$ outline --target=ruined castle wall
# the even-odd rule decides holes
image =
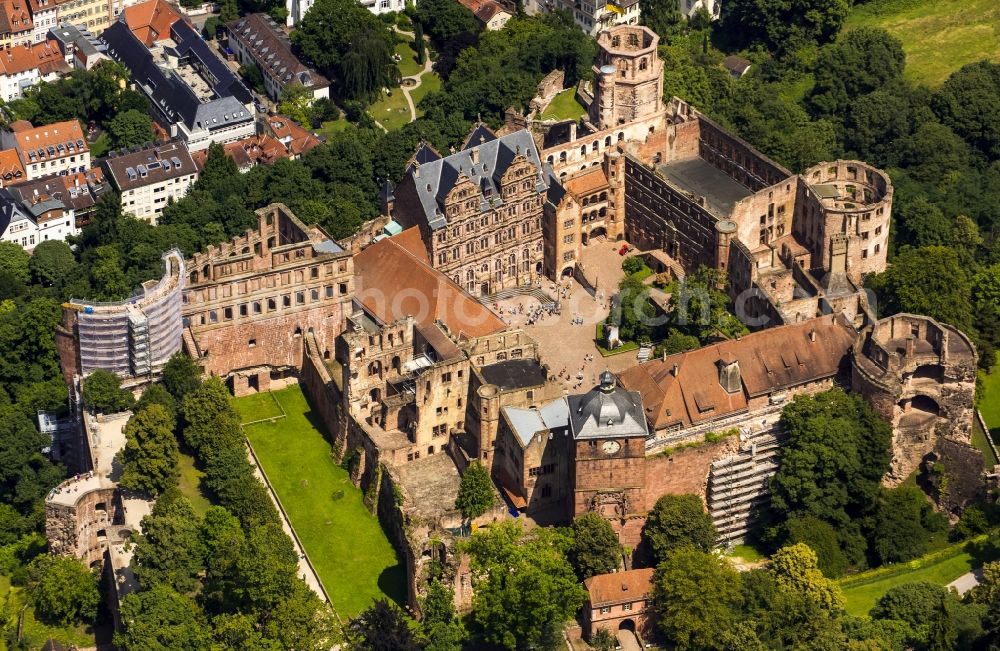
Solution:
[[[657,154],[664,158],[668,145],[668,129],[666,119],[666,112],[662,111],[651,116],[631,123],[587,134],[581,134],[576,139],[544,149],[542,153],[543,159],[552,166],[556,174],[562,176],[586,169],[595,164],[600,164],[606,151],[614,151],[627,144],[630,153],[645,161],[652,161]]]
[[[765,244],[792,232],[792,224],[797,192],[797,184],[794,178],[790,179],[786,178],[773,185],[768,186],[737,202],[729,218],[737,224],[737,237],[752,249],[761,244]]]
[[[61,504],[47,499],[45,511],[45,521],[46,535],[51,553],[58,555],[66,555],[81,559],[85,564],[90,565],[102,559],[105,545],[118,511],[118,504],[114,487],[97,488],[81,493],[73,504]],[[73,490],[74,480],[69,480],[60,485],[60,489],[68,493]]]
[[[694,447],[682,449],[668,455],[662,454],[646,458],[646,477],[645,488],[647,501],[651,507],[660,496],[667,494],[695,494],[705,500],[708,478],[712,463],[719,459],[736,453],[739,445],[739,437],[731,436],[715,443],[707,443]]]
[[[792,173],[758,151],[745,141],[727,131],[701,114],[698,114],[700,142],[699,155],[705,160],[738,182],[754,192],[776,185],[792,177]]]
[[[625,164],[625,187],[626,239],[641,250],[661,249],[681,264],[687,273],[692,273],[702,265],[714,267],[716,263],[715,228],[716,218],[705,208],[696,204],[681,190],[671,185],[666,179],[631,156],[627,156]]]

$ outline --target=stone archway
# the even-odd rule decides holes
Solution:
[[[628,631],[634,633],[636,632],[636,625],[633,619],[628,618],[621,621],[618,628],[619,631]]]

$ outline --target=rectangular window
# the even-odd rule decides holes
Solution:
[[[296,292],[295,296],[296,304],[300,305],[304,304],[305,300],[305,297],[304,292],[300,291]]]
[[[251,348],[256,346],[256,339],[253,339],[253,338],[248,341],[248,346],[251,347]]]

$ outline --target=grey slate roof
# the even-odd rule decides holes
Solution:
[[[107,45],[109,56],[129,68],[134,83],[138,85],[165,118],[171,123],[183,121],[190,129],[205,128],[211,130],[242,122],[253,122],[254,116],[245,108],[252,100],[252,95],[235,73],[231,71],[192,27],[185,20],[177,20],[170,27],[172,39],[177,45],[168,49],[181,59],[196,59],[216,82],[211,87],[218,98],[203,103],[175,71],[160,67],[151,52],[132,32],[124,21],[124,15],[101,34],[101,40]]]
[[[418,197],[426,219],[431,229],[437,230],[448,225],[442,209],[447,195],[457,183],[461,175],[466,176],[481,189],[481,209],[504,205],[499,190],[501,179],[517,155],[524,155],[536,168],[536,192],[547,192],[552,183],[559,185],[554,176],[546,173],[531,135],[527,130],[522,130],[497,138],[479,143],[473,142],[474,135],[478,130],[485,139],[485,132],[492,133],[480,126],[474,131],[467,148],[454,154],[424,163],[417,161],[407,169],[407,175],[412,176]],[[473,163],[473,150],[478,150],[478,161]]]
[[[7,188],[0,188],[0,234],[5,233],[11,224],[23,220],[30,219],[30,217],[25,211],[19,200]]]
[[[505,390],[536,386],[546,383],[546,370],[536,361],[532,359],[514,359],[495,363],[481,368],[480,372],[486,381]]]
[[[571,429],[575,439],[629,437],[647,437],[648,431],[639,392],[628,391],[617,385],[613,375],[606,371],[601,376],[601,384],[584,394],[572,395],[568,397]]]
[[[504,407],[503,412],[509,424],[523,446],[527,446],[536,433],[547,430],[559,430],[568,426],[569,416],[569,408],[565,398],[561,398],[547,404],[540,409],[530,408]]]

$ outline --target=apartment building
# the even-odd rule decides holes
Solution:
[[[126,8],[136,4],[137,0],[72,0],[61,2],[57,0],[58,12],[58,21],[84,27],[92,33],[99,34],[114,23]]]
[[[26,45],[32,43],[33,23],[29,6],[26,0],[1,0],[0,5],[0,48],[6,49],[18,45]]]
[[[0,97],[7,102],[22,98],[24,90],[41,82],[53,81],[70,71],[57,41],[52,40],[31,45],[18,45],[0,52]]]
[[[76,69],[90,70],[100,62],[108,59],[106,46],[98,40],[94,34],[82,26],[77,26],[66,23],[62,23],[49,31],[49,39],[57,44],[64,57],[67,64]]]
[[[25,170],[26,181],[50,175],[83,172],[90,168],[91,162],[89,148],[79,122],[76,119],[38,127],[34,127],[28,121],[16,121],[9,126],[11,130],[0,134],[0,142],[4,149],[15,149]]]
[[[58,7],[55,0],[27,0],[33,23],[31,38],[31,43],[40,43],[46,39],[49,31],[58,26]]]
[[[275,101],[279,100],[285,87],[298,83],[312,94],[313,99],[328,98],[330,82],[320,74],[304,65],[292,52],[291,44],[287,36],[270,17],[263,14],[252,14],[227,24],[229,34],[228,43],[241,65],[256,65],[261,71],[268,96]]]
[[[152,146],[129,152],[113,153],[101,160],[100,164],[120,194],[123,211],[156,226],[159,216],[170,200],[176,201],[185,196],[198,175],[196,166],[186,145],[182,142],[172,142],[164,145]]]
[[[252,94],[239,78],[201,37],[192,25],[183,20],[174,20],[168,27],[168,32],[150,32],[133,24],[127,15],[100,35],[111,58],[123,64],[129,69],[132,84],[149,98],[156,119],[172,137],[183,140],[191,151],[206,149],[213,142],[224,144],[254,135],[256,131]],[[155,4],[158,0],[134,7],[138,15],[139,8]]]

